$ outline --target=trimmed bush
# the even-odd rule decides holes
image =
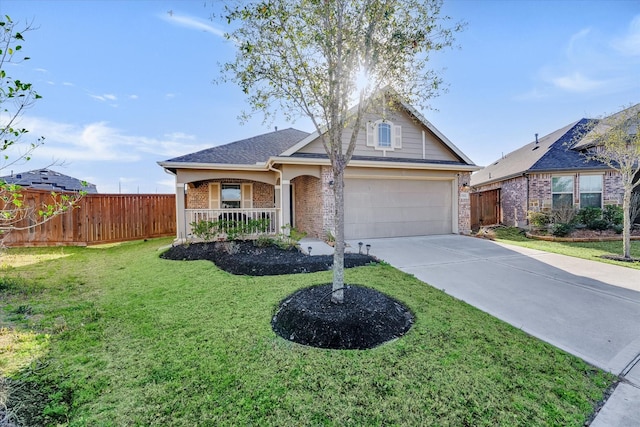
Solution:
[[[552,227],[551,231],[554,236],[559,237],[565,237],[569,235],[573,229],[573,228],[570,224],[562,223],[557,223],[552,226]]]

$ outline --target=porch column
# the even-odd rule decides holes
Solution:
[[[290,193],[291,185],[290,180],[282,180],[280,188],[280,213],[281,223],[278,225],[281,227],[291,223],[291,219],[290,215],[291,209],[291,191]]]
[[[186,239],[186,229],[185,206],[185,184],[183,183],[176,182],[176,218],[177,226],[176,230],[177,234],[177,239],[181,241]]]

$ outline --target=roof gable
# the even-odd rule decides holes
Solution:
[[[0,177],[0,180],[10,184],[15,184],[27,188],[51,191],[85,191],[88,193],[97,193],[97,189],[94,184],[86,183],[87,185],[83,185],[83,181],[60,173],[49,169],[38,169]]]
[[[389,91],[387,91],[398,103],[400,107],[399,109],[415,119],[418,125],[424,127],[429,132],[434,135],[437,140],[441,143],[445,150],[449,151],[462,162],[468,165],[474,165],[474,163],[454,144],[445,136],[430,122],[414,108]],[[308,153],[303,154],[305,148],[312,144],[317,142],[320,136],[320,132],[316,131],[282,153],[281,156],[307,156]],[[357,110],[357,105],[349,110],[349,115],[353,115]],[[372,159],[380,158],[380,156],[373,156]],[[321,130],[326,133],[326,127]],[[387,157],[385,161],[389,160]]]
[[[170,163],[199,163],[222,164],[240,164],[253,165],[267,162],[270,157],[278,155],[309,135],[307,132],[302,131],[292,128],[288,128],[221,145],[170,159],[165,162]]]

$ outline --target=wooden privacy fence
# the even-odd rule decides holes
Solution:
[[[470,194],[471,220],[471,229],[476,230],[482,226],[498,224],[500,221],[500,189],[496,189],[494,190],[485,191]]]
[[[25,230],[13,230],[4,239],[4,244],[9,247],[26,246],[89,245],[176,235],[176,212],[175,195],[167,194],[88,194],[81,198],[74,209],[57,216],[44,223]],[[23,191],[23,201],[37,209],[42,205],[51,203],[51,192],[27,189]],[[16,227],[30,226],[29,219],[25,217]]]

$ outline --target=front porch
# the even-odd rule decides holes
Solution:
[[[186,222],[185,237],[190,240],[195,237],[193,228],[195,224],[204,221],[212,223],[217,223],[219,229],[224,232],[226,227],[234,227],[246,231],[245,236],[250,237],[262,234],[270,234],[275,235],[281,231],[281,227],[279,219],[279,213],[280,209],[274,208],[228,208],[224,209],[185,209],[185,218]]]

